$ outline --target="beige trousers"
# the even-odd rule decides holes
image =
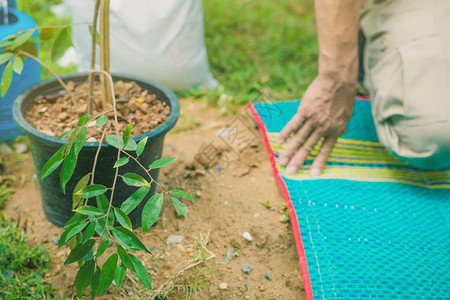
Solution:
[[[450,4],[450,0],[363,0],[360,25],[366,37],[365,59],[364,63],[366,78],[365,84],[369,89],[372,100],[372,107],[375,124],[380,141],[397,157],[420,169],[440,169],[450,167]]]

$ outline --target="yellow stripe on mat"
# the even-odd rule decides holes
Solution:
[[[397,182],[435,189],[450,188],[450,171],[422,171],[408,168],[406,163],[399,160],[394,157],[379,143],[345,139],[339,138],[332,152],[325,169],[319,179],[341,179],[360,181],[383,182]],[[304,167],[303,167],[295,174],[289,174],[285,172],[285,168],[277,163],[277,167],[283,177],[295,180],[305,180],[318,179],[317,177],[311,177],[308,172],[309,167],[317,154],[320,146],[319,142],[308,157]],[[279,133],[267,133],[271,149],[276,153],[281,152],[285,145],[277,147],[277,140]]]

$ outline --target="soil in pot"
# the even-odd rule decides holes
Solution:
[[[26,112],[25,117],[28,123],[40,131],[46,134],[57,137],[66,131],[73,129],[81,116],[87,112],[88,83],[77,85],[74,81],[70,81],[66,84],[68,88],[72,93],[73,100],[67,92],[63,90],[59,93],[52,95],[45,95],[38,98]],[[147,90],[143,90],[136,82],[130,82],[116,81],[114,87],[116,96],[119,127],[119,133],[123,133],[127,125],[131,123],[135,123],[133,130],[133,136],[141,135],[154,129],[166,121],[170,113],[170,107],[165,103],[161,101],[153,94],[149,94]],[[88,128],[87,140],[91,142],[99,141],[103,131],[94,124]],[[95,107],[99,107],[102,100],[102,93],[100,88],[100,84],[96,81],[94,96]],[[107,134],[115,134],[115,128],[111,125],[108,129]],[[111,109],[106,115],[112,120],[114,115]],[[103,113],[97,109],[93,115],[97,115]]]
[[[85,82],[87,74],[67,74],[63,79],[68,83],[70,79],[77,83],[70,83],[69,87],[77,103],[73,104],[70,98],[54,79],[42,82],[24,93],[17,99],[13,109],[15,121],[19,126],[29,137],[36,172],[38,177],[43,166],[50,158],[66,141],[55,138],[65,131],[72,129],[82,115],[86,113],[87,86]],[[145,137],[149,139],[139,160],[143,166],[147,166],[161,157],[165,134],[174,126],[179,114],[179,106],[177,97],[168,89],[154,82],[131,78],[127,76],[117,75],[115,85],[120,135],[129,123],[136,123],[132,133],[137,143]],[[61,189],[58,169],[40,183],[44,211],[48,219],[56,225],[63,226],[73,214],[72,205],[72,193],[77,182],[85,175],[92,172],[93,165],[98,147],[98,143],[91,143],[100,140],[101,132],[92,121],[92,126],[88,126],[88,141],[78,155],[76,170],[67,185],[67,191],[64,195]],[[103,142],[95,171],[94,182],[111,188],[114,177],[113,166],[117,159],[117,149]],[[121,180],[118,180],[114,196],[113,205],[117,207],[135,192],[137,188],[128,186]],[[128,215],[134,227],[138,227],[141,223],[141,212],[148,198],[156,192],[156,184],[152,184],[149,192],[142,202]],[[146,171],[131,159],[128,164],[120,167],[119,175],[131,172],[146,178]],[[115,133],[114,122],[112,122],[113,111],[107,113],[110,117],[109,122],[108,133]],[[151,169],[150,174],[153,179],[157,181],[159,169]],[[101,92],[95,92],[95,101],[97,105],[101,100]],[[91,200],[88,204],[95,205],[95,199]],[[101,111],[97,111],[92,115],[98,115]],[[133,80],[137,82],[142,88],[137,85]]]

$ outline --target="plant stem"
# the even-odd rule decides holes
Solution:
[[[96,73],[97,72],[103,74],[108,79],[110,84],[111,92],[113,103],[114,118],[115,126],[115,130],[117,139],[118,149],[117,156],[117,160],[121,159],[120,158],[120,154],[122,150],[120,143],[118,128],[118,120],[117,115],[116,102],[114,90],[113,80],[110,74],[102,70],[92,70],[91,68],[90,72],[92,73]],[[109,203],[108,209],[106,214],[106,218],[105,227],[102,232],[101,237],[102,237],[108,225],[108,219],[109,215],[112,205],[115,189],[116,184],[118,176],[118,172],[119,168],[116,168],[115,177],[114,175],[113,184],[111,190],[110,202]]]
[[[66,91],[69,95],[73,104],[75,105],[75,98],[73,94],[68,88],[67,86],[59,76],[56,72],[55,72],[46,64],[38,58],[35,56],[33,56],[33,55],[21,50],[18,50],[17,53],[21,54],[33,59],[46,68],[58,81],[61,85]]]
[[[91,175],[91,183],[89,184],[93,185],[94,183],[94,179],[96,167],[98,159],[99,154],[101,149],[103,140],[106,133],[107,127],[106,125],[105,125],[103,130],[101,138],[99,142],[99,146],[97,149],[95,156],[92,170]],[[86,205],[88,199],[86,199],[85,204]]]
[[[96,0],[95,5],[93,21],[91,28],[91,56],[90,69],[94,69],[95,67],[96,45],[96,31],[98,15],[100,0]],[[88,114],[92,115],[93,111],[93,107],[94,83],[94,74],[90,72],[89,75],[89,83],[88,102],[87,104]]]

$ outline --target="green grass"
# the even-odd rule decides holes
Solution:
[[[260,0],[256,1],[242,0],[203,0],[205,23],[205,32],[207,49],[212,72],[223,87],[215,92],[195,91],[181,93],[182,96],[194,96],[206,98],[213,103],[217,103],[221,95],[225,94],[229,96],[221,98],[235,104],[241,104],[255,99],[259,95],[258,91],[264,89],[273,99],[290,99],[300,96],[315,76],[317,68],[317,42],[312,0]],[[50,10],[51,5],[62,3],[61,0],[42,1],[38,0],[21,0],[18,4],[19,8],[31,15],[41,25],[61,25],[70,22],[69,18],[58,19]],[[43,44],[41,50],[41,58],[60,74],[74,71],[76,67],[62,68],[49,61],[51,44]],[[43,69],[43,78],[49,77],[49,73]]]
[[[48,270],[50,258],[46,255],[42,246],[31,246],[26,242],[24,231],[18,229],[17,223],[0,215],[0,299],[49,299],[53,298],[51,286],[45,282],[42,276]]]
[[[245,103],[257,96],[259,90],[263,89],[275,99],[288,99],[298,97],[306,88],[315,76],[317,68],[317,44],[312,0],[264,0],[254,1],[232,0],[227,1],[219,0],[205,0],[204,5],[206,41],[212,72],[224,87],[226,93],[232,95],[234,103]]]

